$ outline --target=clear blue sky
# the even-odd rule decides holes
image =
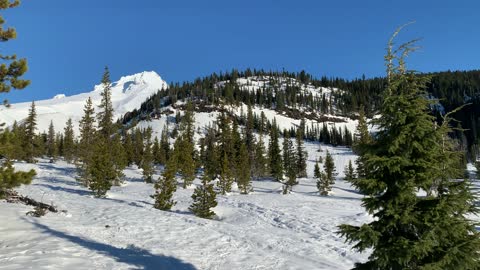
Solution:
[[[49,98],[58,93],[70,95],[90,90],[100,80],[105,64],[110,67],[113,81],[124,75],[150,70],[156,71],[168,82],[189,80],[223,70],[251,68],[296,71],[304,70],[316,76],[337,76],[346,78],[382,76],[384,72],[383,57],[386,42],[396,27],[412,20],[417,22],[403,32],[400,41],[422,36],[422,50],[410,58],[409,66],[420,71],[480,69],[480,1],[409,1],[361,1],[269,0],[216,1],[182,0],[169,1],[155,0],[88,0],[78,1],[56,0],[23,0],[20,7],[2,13],[8,24],[14,26],[18,32],[18,39],[1,45],[3,53],[13,52],[28,59],[30,70],[25,77],[33,81],[27,89],[1,96],[9,98],[11,102],[28,101]]]

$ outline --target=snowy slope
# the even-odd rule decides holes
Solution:
[[[42,132],[47,130],[51,120],[53,120],[56,131],[62,131],[68,118],[72,118],[74,124],[77,129],[78,123],[83,114],[83,108],[88,97],[91,97],[96,107],[101,100],[102,85],[96,85],[93,91],[72,96],[67,97],[62,94],[57,95],[51,99],[47,100],[35,101],[36,105],[38,117],[38,132]],[[115,117],[119,117],[130,111],[140,107],[143,102],[158,91],[167,87],[167,84],[157,73],[153,72],[144,72],[128,76],[121,77],[118,81],[112,84],[112,101],[115,112]],[[12,104],[9,109],[4,106],[0,106],[0,120],[10,126],[15,120],[21,121],[27,117],[32,102]]]
[[[152,208],[153,199],[148,196],[154,193],[153,185],[142,183],[141,171],[135,168],[125,170],[127,181],[123,186],[113,188],[106,199],[94,199],[88,190],[78,185],[74,180],[75,168],[60,161],[55,164],[40,162],[34,165],[17,164],[18,168],[34,167],[39,172],[32,185],[17,189],[23,194],[48,203],[53,202],[68,213],[55,214],[50,213],[41,218],[33,218],[24,216],[30,207],[0,202],[0,215],[4,221],[0,223],[0,264],[2,269],[25,269],[30,267],[36,269],[300,269],[350,269],[356,261],[367,259],[367,254],[355,254],[336,232],[338,225],[345,223],[357,224],[371,220],[361,206],[361,196],[354,191],[342,179],[342,165],[355,158],[348,149],[322,146],[324,152],[316,152],[320,145],[307,143],[306,148],[309,153],[308,174],[312,175],[314,159],[330,150],[338,167],[339,177],[330,197],[319,197],[313,178],[302,178],[292,194],[282,196],[280,183],[265,180],[253,182],[254,192],[248,195],[241,195],[236,191],[226,196],[218,196],[218,205],[214,210],[218,215],[217,220],[205,220],[193,216],[188,209],[194,187],[186,189],[179,188],[174,197],[178,202],[169,213]]]

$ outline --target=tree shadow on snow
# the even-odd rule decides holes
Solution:
[[[54,191],[61,191],[79,195],[82,196],[92,195],[91,191],[80,189],[76,189],[65,187],[58,186],[54,186],[49,184],[40,183],[38,184],[34,184],[35,186],[39,186],[44,187],[50,189]]]
[[[142,249],[133,245],[129,245],[125,248],[120,248],[97,242],[81,237],[72,235],[59,231],[53,229],[47,226],[34,222],[33,225],[44,232],[56,237],[64,239],[83,247],[114,259],[118,262],[128,264],[132,266],[132,269],[157,270],[177,269],[184,270],[194,270],[196,269],[192,264],[185,262],[173,257],[154,254],[150,253],[148,250]]]

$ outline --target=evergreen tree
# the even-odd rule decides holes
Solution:
[[[297,184],[298,184],[297,179],[297,164],[295,154],[295,150],[294,150],[292,141],[288,138],[285,137],[283,144],[283,154],[284,168],[287,179],[284,184],[283,189],[283,194],[287,194],[292,191],[292,187]]]
[[[314,170],[314,176],[316,180],[317,178],[317,182],[319,178],[320,180],[321,174],[320,168],[319,163],[318,159],[315,163]]]
[[[250,172],[248,168],[250,168],[249,161],[248,151],[246,145],[241,143],[240,147],[238,160],[237,165],[237,172],[238,170],[237,179],[237,183],[241,194],[248,194],[251,190],[252,189],[251,185],[251,181]]]
[[[196,167],[194,156],[195,156],[194,141],[194,126],[193,105],[189,102],[186,107],[185,113],[181,120],[180,127],[180,135],[177,139],[175,143],[175,147],[174,151],[178,159],[178,169],[183,179],[183,188],[185,188],[193,183],[195,177],[195,173]]]
[[[168,138],[168,127],[166,124],[162,131],[161,135],[160,144],[159,154],[158,158],[159,164],[165,165],[170,156],[170,146]]]
[[[234,181],[233,173],[231,169],[229,160],[228,159],[228,155],[224,153],[223,156],[221,163],[221,168],[217,185],[220,190],[221,194],[225,195],[226,193],[231,192],[232,185]]]
[[[143,160],[144,142],[143,134],[139,128],[134,129],[133,142],[133,159],[135,163],[138,167],[141,167],[142,165]]]
[[[202,184],[196,187],[192,196],[193,202],[188,209],[191,211],[197,216],[203,218],[210,219],[216,215],[211,209],[217,206],[216,195],[213,188],[213,184],[209,183],[213,180],[206,175],[202,176]]]
[[[352,182],[356,177],[355,173],[351,160],[349,160],[349,162],[347,166],[345,167],[344,171],[345,177],[345,181],[350,182]]]
[[[80,162],[77,165],[80,180],[85,186],[89,186],[89,181],[88,166],[91,165],[92,159],[92,154],[94,146],[95,130],[95,121],[94,110],[91,98],[89,97],[86,102],[84,109],[84,114],[79,124],[80,132],[80,139],[78,149],[78,157]]]
[[[143,178],[146,183],[152,183],[153,181],[152,177],[154,172],[154,169],[153,164],[154,158],[152,150],[152,144],[151,139],[152,135],[152,131],[151,127],[148,127],[145,132],[145,139],[144,152],[142,166],[141,165],[143,172]]]
[[[98,121],[98,125],[99,133],[106,139],[110,138],[113,133],[115,132],[113,123],[114,111],[112,103],[111,94],[111,84],[110,75],[108,67],[105,67],[104,73],[101,81],[103,88],[101,95],[102,99],[99,107],[99,111],[97,115]]]
[[[254,157],[255,163],[255,171],[254,176],[257,177],[263,177],[267,175],[268,169],[268,161],[266,156],[266,152],[265,145],[263,139],[263,135],[261,134],[260,133],[259,140],[256,145],[255,150],[255,159]]]
[[[368,130],[368,126],[366,120],[363,106],[360,106],[359,117],[357,128],[354,137],[355,141],[353,147],[354,152],[360,156],[355,160],[357,174],[358,178],[363,178],[367,177],[367,173],[365,165],[365,160],[364,149],[369,145],[372,140],[372,138]]]
[[[152,147],[152,152],[155,165],[156,164],[164,165],[166,163],[160,163],[162,162],[160,156],[160,144],[157,136],[154,136],[154,141]]]
[[[281,153],[278,140],[279,140],[279,133],[278,128],[276,122],[274,118],[270,132],[269,152],[269,162],[270,172],[272,176],[273,176],[275,180],[280,181],[283,179],[283,167]]]
[[[154,186],[156,191],[152,197],[155,199],[154,208],[166,211],[171,209],[176,203],[173,199],[173,195],[176,190],[177,186],[176,178],[177,164],[177,160],[175,155],[172,155],[168,160],[165,169],[160,177]]]
[[[71,162],[73,160],[75,153],[75,146],[74,137],[73,124],[71,118],[69,118],[67,122],[64,130],[64,134],[63,151],[64,157],[67,162]]]
[[[459,167],[450,165],[459,163],[460,156],[454,150],[448,136],[449,129],[447,120],[440,128],[435,124],[435,118],[429,114],[429,109],[434,101],[428,100],[424,90],[429,77],[416,75],[415,71],[408,71],[405,66],[405,57],[413,50],[414,40],[402,45],[397,49],[393,50],[393,39],[398,33],[398,29],[389,42],[386,58],[387,70],[387,88],[384,94],[379,118],[374,123],[379,130],[372,143],[364,149],[365,164],[368,169],[367,178],[358,180],[353,183],[358,190],[367,196],[363,199],[363,206],[373,215],[374,220],[361,226],[341,225],[340,230],[349,242],[355,243],[354,248],[359,251],[372,250],[367,262],[356,264],[355,269],[480,269],[480,236],[472,221],[468,220],[467,216],[476,210],[475,199],[466,180],[457,180]],[[419,194],[419,190],[430,191],[427,195]]]
[[[305,150],[303,145],[304,141],[304,135],[302,130],[304,130],[302,128],[298,128],[296,132],[296,161],[296,167],[297,177],[307,177],[306,169],[307,167],[307,163],[306,163],[308,156],[307,152]]]
[[[118,176],[118,174],[113,163],[113,159],[110,157],[109,150],[110,145],[107,144],[106,141],[101,138],[97,138],[98,142],[95,142],[91,159],[91,163],[87,166],[89,178],[88,179],[89,188],[91,189],[96,197],[105,197],[107,192],[111,188],[112,184]]]
[[[207,131],[203,140],[204,144],[203,162],[204,172],[210,179],[215,179],[219,172],[219,167],[221,164],[219,163],[218,150],[216,146],[216,133],[214,127],[207,127]]]
[[[35,133],[37,122],[37,116],[36,112],[35,103],[33,102],[32,101],[28,116],[26,119],[25,126],[25,140],[24,144],[25,160],[30,163],[31,163],[35,162],[34,157],[36,151],[35,138],[36,137]]]
[[[131,134],[127,131],[126,130],[123,139],[123,147],[125,151],[126,160],[127,162],[127,166],[128,166],[132,165],[135,161],[134,158],[134,154],[135,152],[133,143],[132,138],[133,135]],[[152,151],[154,152],[154,157],[155,155],[155,147],[153,147]]]
[[[319,191],[321,196],[327,196],[330,191],[335,181],[334,177],[335,175],[335,167],[333,159],[330,153],[327,150],[324,166],[324,172],[317,173],[317,187]]]
[[[0,199],[4,198],[6,191],[13,188],[18,187],[23,184],[26,185],[31,183],[32,179],[36,174],[36,173],[33,169],[27,172],[19,171],[15,172],[12,162],[8,159],[3,161],[0,169]]]
[[[52,161],[56,158],[57,154],[57,148],[55,138],[55,131],[53,123],[53,121],[51,121],[48,132],[47,141],[47,155]]]

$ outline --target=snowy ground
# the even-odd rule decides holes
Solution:
[[[371,220],[361,206],[361,196],[342,180],[337,180],[331,197],[318,196],[313,178],[301,179],[293,194],[280,195],[281,185],[270,181],[254,181],[254,194],[242,195],[235,192],[227,196],[218,196],[218,206],[214,209],[218,216],[218,220],[206,220],[195,217],[188,211],[193,187],[185,190],[180,187],[174,197],[178,202],[171,212],[160,211],[152,208],[153,199],[149,197],[153,192],[153,186],[142,182],[140,169],[132,168],[125,170],[126,180],[124,186],[112,188],[106,199],[93,198],[88,190],[75,182],[75,167],[60,161],[54,164],[40,162],[34,165],[16,164],[19,169],[34,167],[38,174],[33,184],[17,189],[23,194],[48,203],[52,202],[60,209],[68,210],[68,213],[49,213],[40,219],[24,216],[32,208],[23,205],[0,202],[0,269],[7,269],[324,269],[349,269],[356,261],[365,260],[368,254],[354,253],[341,237],[335,233],[341,223],[359,224]],[[343,171],[343,164],[354,157],[347,149],[322,147],[332,152],[339,172]],[[310,155],[309,170],[311,175],[315,157],[326,153],[315,152],[319,145],[306,145]]]
[[[214,209],[218,216],[218,220],[206,220],[195,217],[188,211],[193,187],[185,190],[180,187],[174,197],[178,202],[171,212],[160,211],[152,208],[153,199],[148,196],[154,193],[152,185],[141,182],[141,171],[132,167],[125,171],[126,181],[123,186],[113,188],[106,199],[93,198],[88,190],[75,182],[75,167],[60,161],[54,164],[40,162],[34,165],[16,164],[19,169],[34,167],[38,174],[33,183],[17,189],[23,194],[48,203],[52,202],[68,212],[59,214],[49,213],[40,219],[24,216],[32,207],[0,202],[0,213],[2,217],[0,224],[0,264],[2,269],[348,269],[355,261],[365,259],[366,255],[353,253],[343,239],[335,233],[339,224],[364,222],[370,220],[360,205],[360,196],[341,180],[337,181],[331,197],[318,197],[313,179],[302,179],[292,195],[280,195],[281,187],[278,183],[265,180],[254,182],[254,193],[245,196],[234,192],[226,196],[218,196],[218,206]],[[331,148],[339,167],[353,157],[347,149]],[[325,154],[316,152],[318,145],[309,145],[310,160],[314,160],[316,155]],[[313,162],[309,163],[309,175],[313,169]]]

